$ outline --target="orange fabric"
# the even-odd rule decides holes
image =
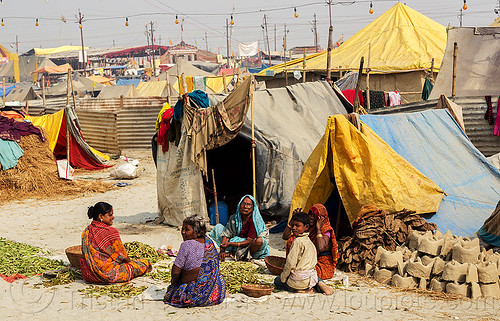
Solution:
[[[24,116],[19,113],[15,111],[2,111],[1,113],[0,111],[0,116],[3,116],[8,118],[12,118],[16,119],[17,118],[24,119]]]
[[[121,241],[118,231],[114,228],[98,221],[92,221],[92,223],[86,228],[82,234],[82,250],[86,264],[81,265],[82,275],[86,281],[97,283],[114,283],[127,282],[135,277],[140,276],[151,271],[152,267],[150,263],[144,259],[132,261],[128,263],[123,263],[124,259],[128,257],[125,249]]]
[[[41,73],[67,73],[69,68],[69,70],[73,70],[73,69],[69,63],[66,64],[58,66],[47,66],[43,68],[37,70],[33,72],[33,74],[36,73],[40,74]]]

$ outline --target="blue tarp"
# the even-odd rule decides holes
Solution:
[[[437,213],[426,220],[437,224],[438,230],[443,233],[449,230],[455,235],[464,236],[470,236],[480,229],[487,218],[491,215],[500,197],[500,171],[492,165],[470,141],[446,109],[428,110],[423,112],[385,115],[361,115],[361,120],[378,134],[383,140],[421,172],[441,187],[446,193]]]
[[[134,85],[136,88],[141,81],[140,79],[118,79],[116,83],[118,87],[119,86],[130,85]]]
[[[5,96],[7,97],[10,92],[15,88],[17,87],[15,86],[11,86],[9,87],[5,87]],[[3,97],[3,88],[0,88],[0,97]]]

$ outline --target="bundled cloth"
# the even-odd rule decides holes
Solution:
[[[426,222],[423,218],[418,215],[414,215],[414,211],[404,210],[393,213],[388,213],[372,204],[367,204],[361,208],[356,221],[353,225],[354,231],[352,236],[346,237],[339,240],[339,247],[340,259],[338,265],[339,269],[349,272],[355,272],[364,269],[364,263],[374,264],[375,255],[378,247],[381,246],[388,250],[395,250],[397,246],[404,243],[411,230],[425,231],[438,229],[435,224]]]

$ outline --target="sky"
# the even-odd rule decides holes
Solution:
[[[216,53],[226,54],[226,20],[233,16],[234,24],[229,32],[231,36],[231,47],[236,54],[238,44],[259,41],[259,49],[265,50],[263,27],[266,14],[268,35],[271,50],[282,50],[283,38],[286,23],[287,47],[314,45],[314,35],[312,31],[313,14],[316,14],[319,42],[322,48],[326,48],[328,35],[329,19],[327,0],[186,0],[182,1],[154,0],[1,0],[0,15],[4,22],[4,26],[0,26],[0,44],[14,52],[17,35],[20,54],[34,48],[47,48],[65,45],[81,45],[80,31],[78,27],[76,16],[79,9],[84,17],[83,27],[84,43],[92,48],[129,47],[146,45],[146,24],[153,22],[155,44],[167,45],[180,43],[181,37],[185,42]],[[331,0],[333,38],[335,42],[343,35],[344,41],[399,2],[392,0],[373,0],[373,14],[369,14],[370,0],[335,1]],[[403,3],[443,25],[459,26],[458,16],[463,5],[463,0],[408,0]],[[499,0],[467,0],[468,9],[463,12],[463,26],[489,26],[497,16],[493,10],[499,5]],[[297,11],[298,18],[294,18],[294,7]],[[125,21],[128,16],[129,26],[125,26]],[[177,15],[180,24],[174,24]],[[37,17],[39,25],[35,26]],[[67,22],[62,21],[62,15]]]

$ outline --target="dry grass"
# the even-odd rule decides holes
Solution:
[[[22,137],[19,144],[24,153],[15,167],[8,170],[0,170],[0,204],[15,200],[22,200],[31,198],[40,199],[51,199],[90,193],[102,193],[114,188],[110,183],[98,181],[70,181],[59,178],[55,159],[47,141],[42,143],[36,134]]]

